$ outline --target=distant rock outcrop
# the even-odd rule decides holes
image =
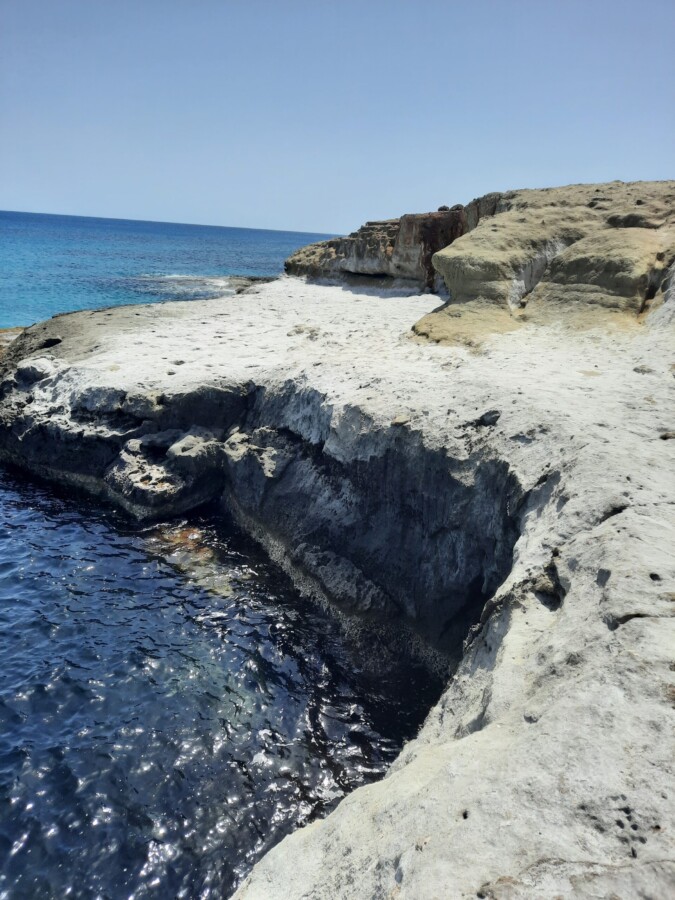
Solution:
[[[364,279],[377,279],[377,287],[397,279],[417,290],[448,292],[449,302],[414,325],[415,334],[439,342],[459,340],[472,345],[477,333],[512,330],[527,319],[602,311],[637,316],[662,304],[668,290],[675,286],[675,181],[622,183],[618,182],[490,193],[465,205],[442,206],[435,212],[404,215],[398,219],[368,222],[352,234],[303,247],[285,262],[287,274],[363,284]]]
[[[482,216],[494,213],[500,194],[491,194],[472,202],[466,207],[459,204],[450,208],[442,207],[436,212],[403,215],[400,219],[368,222],[355,232],[349,235],[310,245],[299,250],[286,261],[285,268],[288,274],[315,278],[354,277],[362,276],[409,281],[417,288],[433,291],[439,284],[432,262],[433,255],[473,228]]]

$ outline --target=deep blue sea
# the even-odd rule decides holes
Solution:
[[[229,293],[227,275],[272,276],[282,273],[284,260],[299,247],[330,236],[318,234],[96,218],[47,215],[0,211],[0,328],[31,324],[61,312],[95,307],[183,299],[204,299]]]
[[[344,634],[332,617],[299,596],[283,573],[213,508],[188,517],[144,527],[89,500],[0,468],[0,900],[226,898],[263,852],[290,831],[330,811],[345,793],[382,775],[405,741],[414,735],[441,687],[424,671],[379,649],[375,635],[355,641]],[[2,213],[0,322],[5,325],[26,324],[59,311],[98,305],[219,295],[227,274],[276,274],[288,253],[316,235]]]

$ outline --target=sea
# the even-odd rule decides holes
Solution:
[[[217,509],[206,507],[189,516],[143,526],[112,508],[0,467],[0,900],[77,898],[100,899],[228,898],[261,855],[291,831],[327,814],[351,790],[382,777],[404,742],[413,737],[442,687],[434,675],[378,646],[379,636],[346,631],[330,613],[299,595],[283,572]],[[24,326],[60,312],[111,305],[220,297],[230,303],[234,276],[275,276],[292,250],[326,235],[17,213],[0,213],[0,328]]]
[[[233,293],[231,276],[276,276],[282,272],[284,260],[301,246],[331,237],[321,234],[70,216],[47,215],[0,211],[0,328],[29,325],[61,312],[136,303],[213,298]]]

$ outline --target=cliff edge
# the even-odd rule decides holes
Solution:
[[[392,279],[411,290],[437,291],[441,285],[432,262],[433,255],[476,226],[481,218],[494,213],[501,195],[490,194],[471,202],[466,206],[441,207],[437,212],[405,215],[398,219],[368,222],[352,234],[309,245],[296,251],[286,262],[285,269],[288,274],[316,279],[345,279],[354,284],[386,285]]]

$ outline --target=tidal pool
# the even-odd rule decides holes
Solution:
[[[442,686],[424,670],[404,661],[365,665],[378,650],[346,637],[332,617],[298,595],[286,577],[253,543],[210,513],[158,526],[138,526],[85,500],[75,500],[0,469],[0,898],[226,898],[261,855],[290,831],[331,810],[348,791],[382,776],[405,740],[413,737]]]

